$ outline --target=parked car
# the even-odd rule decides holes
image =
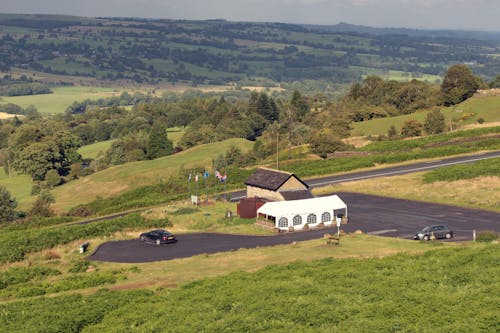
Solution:
[[[429,240],[433,237],[437,239],[443,239],[441,238],[450,239],[453,237],[453,231],[449,229],[446,225],[429,225],[431,226],[427,226],[419,232],[412,237],[416,240]]]
[[[140,239],[143,241],[157,244],[157,245],[177,242],[177,240],[174,235],[169,232],[165,230],[153,230],[148,232],[140,234]]]

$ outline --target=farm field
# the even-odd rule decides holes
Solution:
[[[87,99],[98,100],[96,99],[115,96],[119,96],[125,90],[119,90],[111,88],[80,86],[73,86],[69,87],[52,87],[53,93],[49,94],[34,95],[28,96],[2,97],[0,103],[13,103],[25,108],[30,105],[34,105],[39,112],[46,114],[57,114],[65,112],[66,108],[76,101],[79,102]]]
[[[476,96],[452,107],[444,108],[441,110],[445,118],[445,123],[449,125],[450,121],[454,121],[455,125],[459,127],[469,126],[477,123],[477,118],[482,118],[486,121],[483,125],[487,126],[487,123],[493,123],[500,122],[500,96]],[[353,123],[352,136],[373,135],[382,135],[386,134],[391,125],[394,125],[399,132],[404,122],[411,119],[424,123],[427,112],[423,111],[411,114],[387,118],[379,118],[366,121]]]

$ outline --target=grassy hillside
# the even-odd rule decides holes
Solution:
[[[232,146],[238,146],[243,152],[251,149],[252,143],[243,139],[231,139],[224,141],[211,144],[201,145],[174,155],[152,160],[128,163],[123,165],[116,166],[77,180],[56,188],[53,192],[56,200],[55,208],[59,210],[63,209],[67,209],[78,204],[85,203],[94,200],[97,196],[104,197],[109,197],[142,186],[158,183],[169,178],[172,175],[178,172],[181,167],[186,169],[198,166],[205,167],[210,171],[212,168],[212,159],[216,158],[219,154],[222,154]]]
[[[499,285],[498,264],[499,247],[495,245],[472,246],[430,251],[420,255],[404,254],[382,258],[348,259],[328,258],[311,262],[297,261],[284,266],[273,265],[251,273],[239,271],[222,277],[208,278],[183,285],[173,290],[160,287],[154,290],[120,291],[101,290],[95,294],[86,296],[68,294],[55,297],[40,297],[0,304],[0,325],[7,330],[34,332],[40,327],[50,331],[84,332],[125,331],[144,332],[148,331],[209,332],[227,331],[234,332],[319,332],[460,331],[495,331],[498,325],[497,296],[495,292]],[[131,279],[130,287],[142,285],[135,278],[148,275],[156,276],[166,266],[155,263],[146,265],[114,265],[118,270],[77,274],[73,279],[60,278],[55,271],[45,271],[50,279],[58,281],[54,285],[70,286],[77,279],[89,285],[90,277],[94,277],[94,286],[110,286],[115,281]],[[233,268],[245,266],[258,252],[262,256],[256,264],[268,262],[263,252],[272,249],[255,249],[172,261],[173,270],[180,268],[179,263],[184,262],[183,273],[190,272],[195,266],[197,272],[226,265]],[[292,256],[287,253],[302,253],[303,243],[292,246],[278,247],[288,251],[271,251],[266,254],[274,256],[284,253],[287,263]],[[172,273],[168,271],[158,277],[156,286],[178,287],[171,283]],[[313,253],[335,255],[336,250],[343,251],[342,246],[334,249],[323,246]],[[366,243],[378,237],[362,237]],[[42,281],[48,281],[39,269]],[[31,286],[37,286],[41,282],[34,282]],[[304,243],[320,245],[313,241]]]
[[[444,108],[441,110],[445,117],[445,121],[448,127],[451,121],[455,126],[462,127],[477,123],[477,118],[482,118],[488,123],[500,122],[500,96],[475,96],[458,105],[452,107]],[[405,121],[412,119],[418,120],[422,124],[425,120],[427,112],[422,111],[413,114],[387,118],[379,118],[361,122],[353,123],[353,127],[352,136],[373,135],[381,135],[386,134],[391,125],[394,125],[399,132]]]

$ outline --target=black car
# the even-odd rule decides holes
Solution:
[[[153,230],[148,232],[140,234],[140,239],[143,241],[157,244],[157,245],[177,242],[177,240],[174,235],[169,232],[165,230]]]
[[[447,239],[451,239],[453,236],[453,232],[445,225],[429,225],[431,226],[427,226],[419,232],[412,237],[416,240],[430,240],[434,238],[436,239],[440,239],[444,238]]]

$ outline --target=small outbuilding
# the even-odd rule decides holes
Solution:
[[[287,231],[291,226],[295,230],[302,230],[306,225],[311,228],[318,227],[322,222],[325,227],[336,223],[337,219],[347,218],[347,206],[336,194],[331,196],[319,197],[289,201],[284,201],[268,202],[262,205],[257,211],[257,219],[273,223],[275,227],[280,230]]]
[[[246,198],[261,198],[267,201],[273,201],[296,200],[300,199],[313,198],[313,196],[309,189],[309,186],[292,173],[264,168],[259,168],[244,182],[247,187]]]

